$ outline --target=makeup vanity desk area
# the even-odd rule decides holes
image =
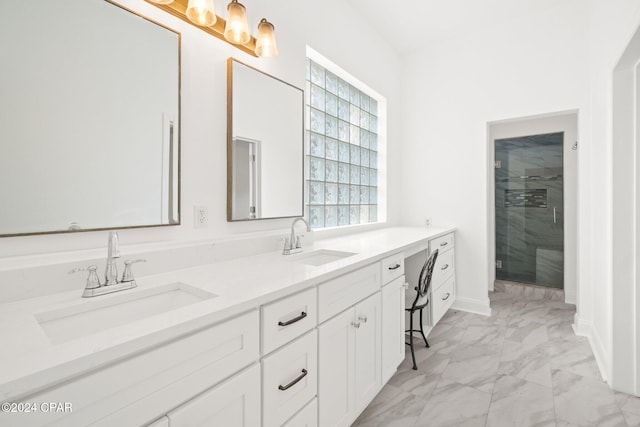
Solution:
[[[433,278],[429,323],[435,324],[455,300],[454,228],[393,227],[317,241],[299,254],[288,256],[270,252],[137,279],[138,289],[81,300],[80,290],[0,305],[0,332],[4,340],[0,355],[0,402],[25,402],[37,405],[33,413],[0,412],[0,425],[23,426],[140,426],[169,427],[198,425],[258,427],[285,426],[349,426],[366,407],[395,372],[405,356],[405,259],[422,267],[428,252],[438,247],[440,251]],[[37,319],[42,313],[82,306],[86,310],[98,308],[129,292],[148,292],[169,286],[188,286],[215,297],[137,321],[68,340],[55,341],[42,331]],[[304,257],[315,251],[353,253],[353,255],[319,265],[304,263]],[[48,402],[71,403],[72,412],[43,411],[39,405]],[[420,273],[407,270],[409,276]]]

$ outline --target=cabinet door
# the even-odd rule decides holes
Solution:
[[[163,417],[158,420],[155,421],[150,424],[147,425],[147,427],[169,427],[169,418],[165,417]]]
[[[383,287],[382,292],[382,367],[382,379],[385,384],[393,375],[405,356],[405,298],[404,275]]]
[[[257,427],[261,426],[260,365],[253,366],[212,389],[189,401],[167,415],[171,427]]]
[[[317,399],[314,399],[303,409],[285,424],[281,427],[318,427]]]
[[[326,322],[318,328],[319,336],[318,369],[319,369],[318,388],[319,425],[325,427],[349,426],[355,415],[355,395],[354,391],[355,379],[354,365],[355,361],[355,354],[354,350],[356,329],[354,325],[355,317],[355,309],[349,309]]]
[[[165,416],[148,425],[145,427],[169,427],[169,421],[167,417]]]
[[[382,340],[381,325],[382,311],[381,294],[378,292],[355,306],[356,318],[355,351],[355,402],[357,411],[364,409],[380,390],[382,385],[381,375],[382,371]]]

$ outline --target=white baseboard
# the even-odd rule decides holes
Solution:
[[[485,300],[479,300],[463,298],[457,296],[455,300],[452,305],[452,308],[458,310],[471,313],[478,314],[486,316],[490,316],[491,314],[490,302],[488,298]]]
[[[577,294],[575,291],[569,292],[566,289],[564,290],[565,294],[565,303],[570,304],[576,305],[577,303]]]
[[[585,337],[589,340],[590,346],[594,354],[595,359],[601,375],[604,381],[609,382],[608,373],[608,362],[609,358],[600,336],[594,327],[593,322],[589,320],[581,319],[577,313],[576,314],[574,320],[573,328],[576,335]]]

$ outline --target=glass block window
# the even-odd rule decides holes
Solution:
[[[305,91],[307,132],[305,140],[305,215],[313,228],[333,227],[376,222],[378,213],[378,105],[375,99],[311,60],[307,58],[306,85]]]

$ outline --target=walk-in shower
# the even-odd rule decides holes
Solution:
[[[545,134],[501,139],[495,139],[495,205],[496,279],[501,280],[564,288],[564,268],[563,147],[564,133]]]

